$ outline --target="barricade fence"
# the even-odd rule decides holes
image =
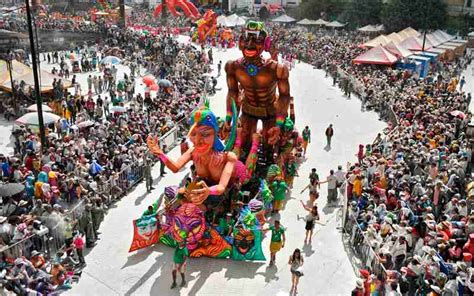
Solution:
[[[33,228],[33,233],[22,239],[0,249],[0,254],[8,258],[17,258],[23,256],[30,258],[31,254],[33,250],[39,251],[47,256],[51,257],[60,250],[64,248],[65,242],[65,228],[68,222],[73,221],[81,215],[85,207],[85,200],[82,200],[61,216],[52,216],[40,217],[41,225],[37,228]]]
[[[354,254],[360,261],[361,266],[368,270],[373,274],[377,276],[382,276],[384,279],[386,276],[386,270],[379,257],[371,245],[369,240],[362,230],[357,222],[356,218],[349,212],[348,214],[346,211],[346,217],[342,220],[346,222],[345,223],[343,228],[343,232],[350,238],[348,240]]]

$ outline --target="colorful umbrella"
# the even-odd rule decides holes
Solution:
[[[153,84],[149,86],[149,90],[152,91],[158,91],[159,90],[159,86],[155,84]]]
[[[37,104],[33,104],[26,108],[27,111],[32,112],[36,112],[37,110]],[[42,104],[42,111],[45,112],[53,112],[53,111],[49,106]]]
[[[80,128],[84,128],[89,127],[94,125],[94,121],[88,120],[81,122],[76,125]]]
[[[32,112],[26,114],[19,118],[15,121],[17,124],[30,125],[39,125],[38,113],[36,112]],[[61,117],[55,114],[51,113],[43,112],[43,123],[46,125],[56,122],[61,119]]]
[[[172,85],[172,84],[169,80],[165,79],[161,79],[158,83],[158,86],[165,88],[171,87]]]
[[[101,64],[109,64],[116,65],[121,63],[121,59],[115,56],[107,56],[101,60]]]
[[[455,117],[460,117],[458,118],[464,119],[466,118],[466,114],[464,112],[457,110],[453,110],[455,111],[451,111],[450,114]]]
[[[154,84],[155,81],[155,77],[152,75],[147,75],[142,78],[143,83],[148,86]]]
[[[102,170],[103,172],[103,167],[94,160],[93,161],[90,167],[90,171],[92,175],[95,175],[101,172]]]
[[[110,106],[110,111],[115,113],[115,112],[119,113],[123,113],[126,112],[126,108],[122,106],[112,106],[111,108]]]

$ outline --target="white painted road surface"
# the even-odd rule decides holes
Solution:
[[[160,245],[129,254],[128,250],[132,239],[133,231],[132,220],[137,218],[162,192],[165,186],[178,184],[187,171],[174,175],[170,173],[160,180],[158,165],[153,170],[156,189],[150,194],[146,193],[145,185],[141,184],[119,202],[109,212],[101,226],[101,239],[86,257],[87,265],[79,282],[66,294],[73,295],[228,295],[288,295],[291,287],[291,276],[287,262],[290,255],[295,248],[301,248],[304,255],[304,276],[300,279],[299,295],[349,295],[355,284],[356,276],[343,246],[336,216],[337,208],[326,208],[327,187],[323,184],[318,204],[324,225],[316,225],[312,244],[304,246],[304,222],[296,217],[306,215],[298,200],[308,200],[308,192],[299,193],[307,185],[309,173],[312,167],[317,168],[321,178],[325,179],[331,169],[336,169],[339,164],[346,166],[347,161],[354,161],[358,144],[371,142],[385,126],[374,112],[362,112],[359,99],[343,97],[339,89],[332,87],[332,80],[324,77],[323,72],[301,62],[290,73],[291,94],[295,97],[296,125],[299,130],[308,125],[312,132],[312,141],[308,149],[308,158],[299,168],[299,175],[294,182],[294,188],[281,214],[281,222],[286,228],[287,243],[277,256],[276,267],[268,267],[269,249],[269,234],[264,241],[263,248],[268,262],[241,262],[208,258],[190,259],[186,273],[188,283],[185,288],[170,289],[173,249]],[[225,116],[225,99],[226,89],[224,68],[218,80],[217,88],[222,88],[211,99],[211,107],[218,115]],[[236,48],[225,52],[214,51],[214,64],[242,56]],[[324,131],[331,122],[334,128],[333,148],[329,151],[324,150],[325,142]],[[179,154],[176,148],[170,156]]]

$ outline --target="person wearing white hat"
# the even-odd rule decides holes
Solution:
[[[359,279],[356,280],[356,287],[352,291],[351,295],[354,296],[363,296],[365,295],[364,290],[364,284],[363,280],[359,278]]]

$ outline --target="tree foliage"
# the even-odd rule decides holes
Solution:
[[[324,17],[330,20],[335,19],[345,10],[346,4],[347,2],[343,0],[304,0],[300,5],[300,10],[301,16],[307,18],[312,19],[316,19]]]
[[[269,18],[270,17],[270,13],[266,7],[264,6],[262,6],[259,11],[259,15],[260,19],[265,20]]]
[[[410,26],[416,29],[437,29],[443,27],[446,16],[446,6],[442,0],[389,0],[389,2],[383,6],[381,18],[384,25],[390,31],[397,31]]]
[[[346,14],[350,23],[356,27],[359,27],[371,24],[373,25],[382,23],[381,22],[382,0],[353,0],[347,7],[347,12]]]

